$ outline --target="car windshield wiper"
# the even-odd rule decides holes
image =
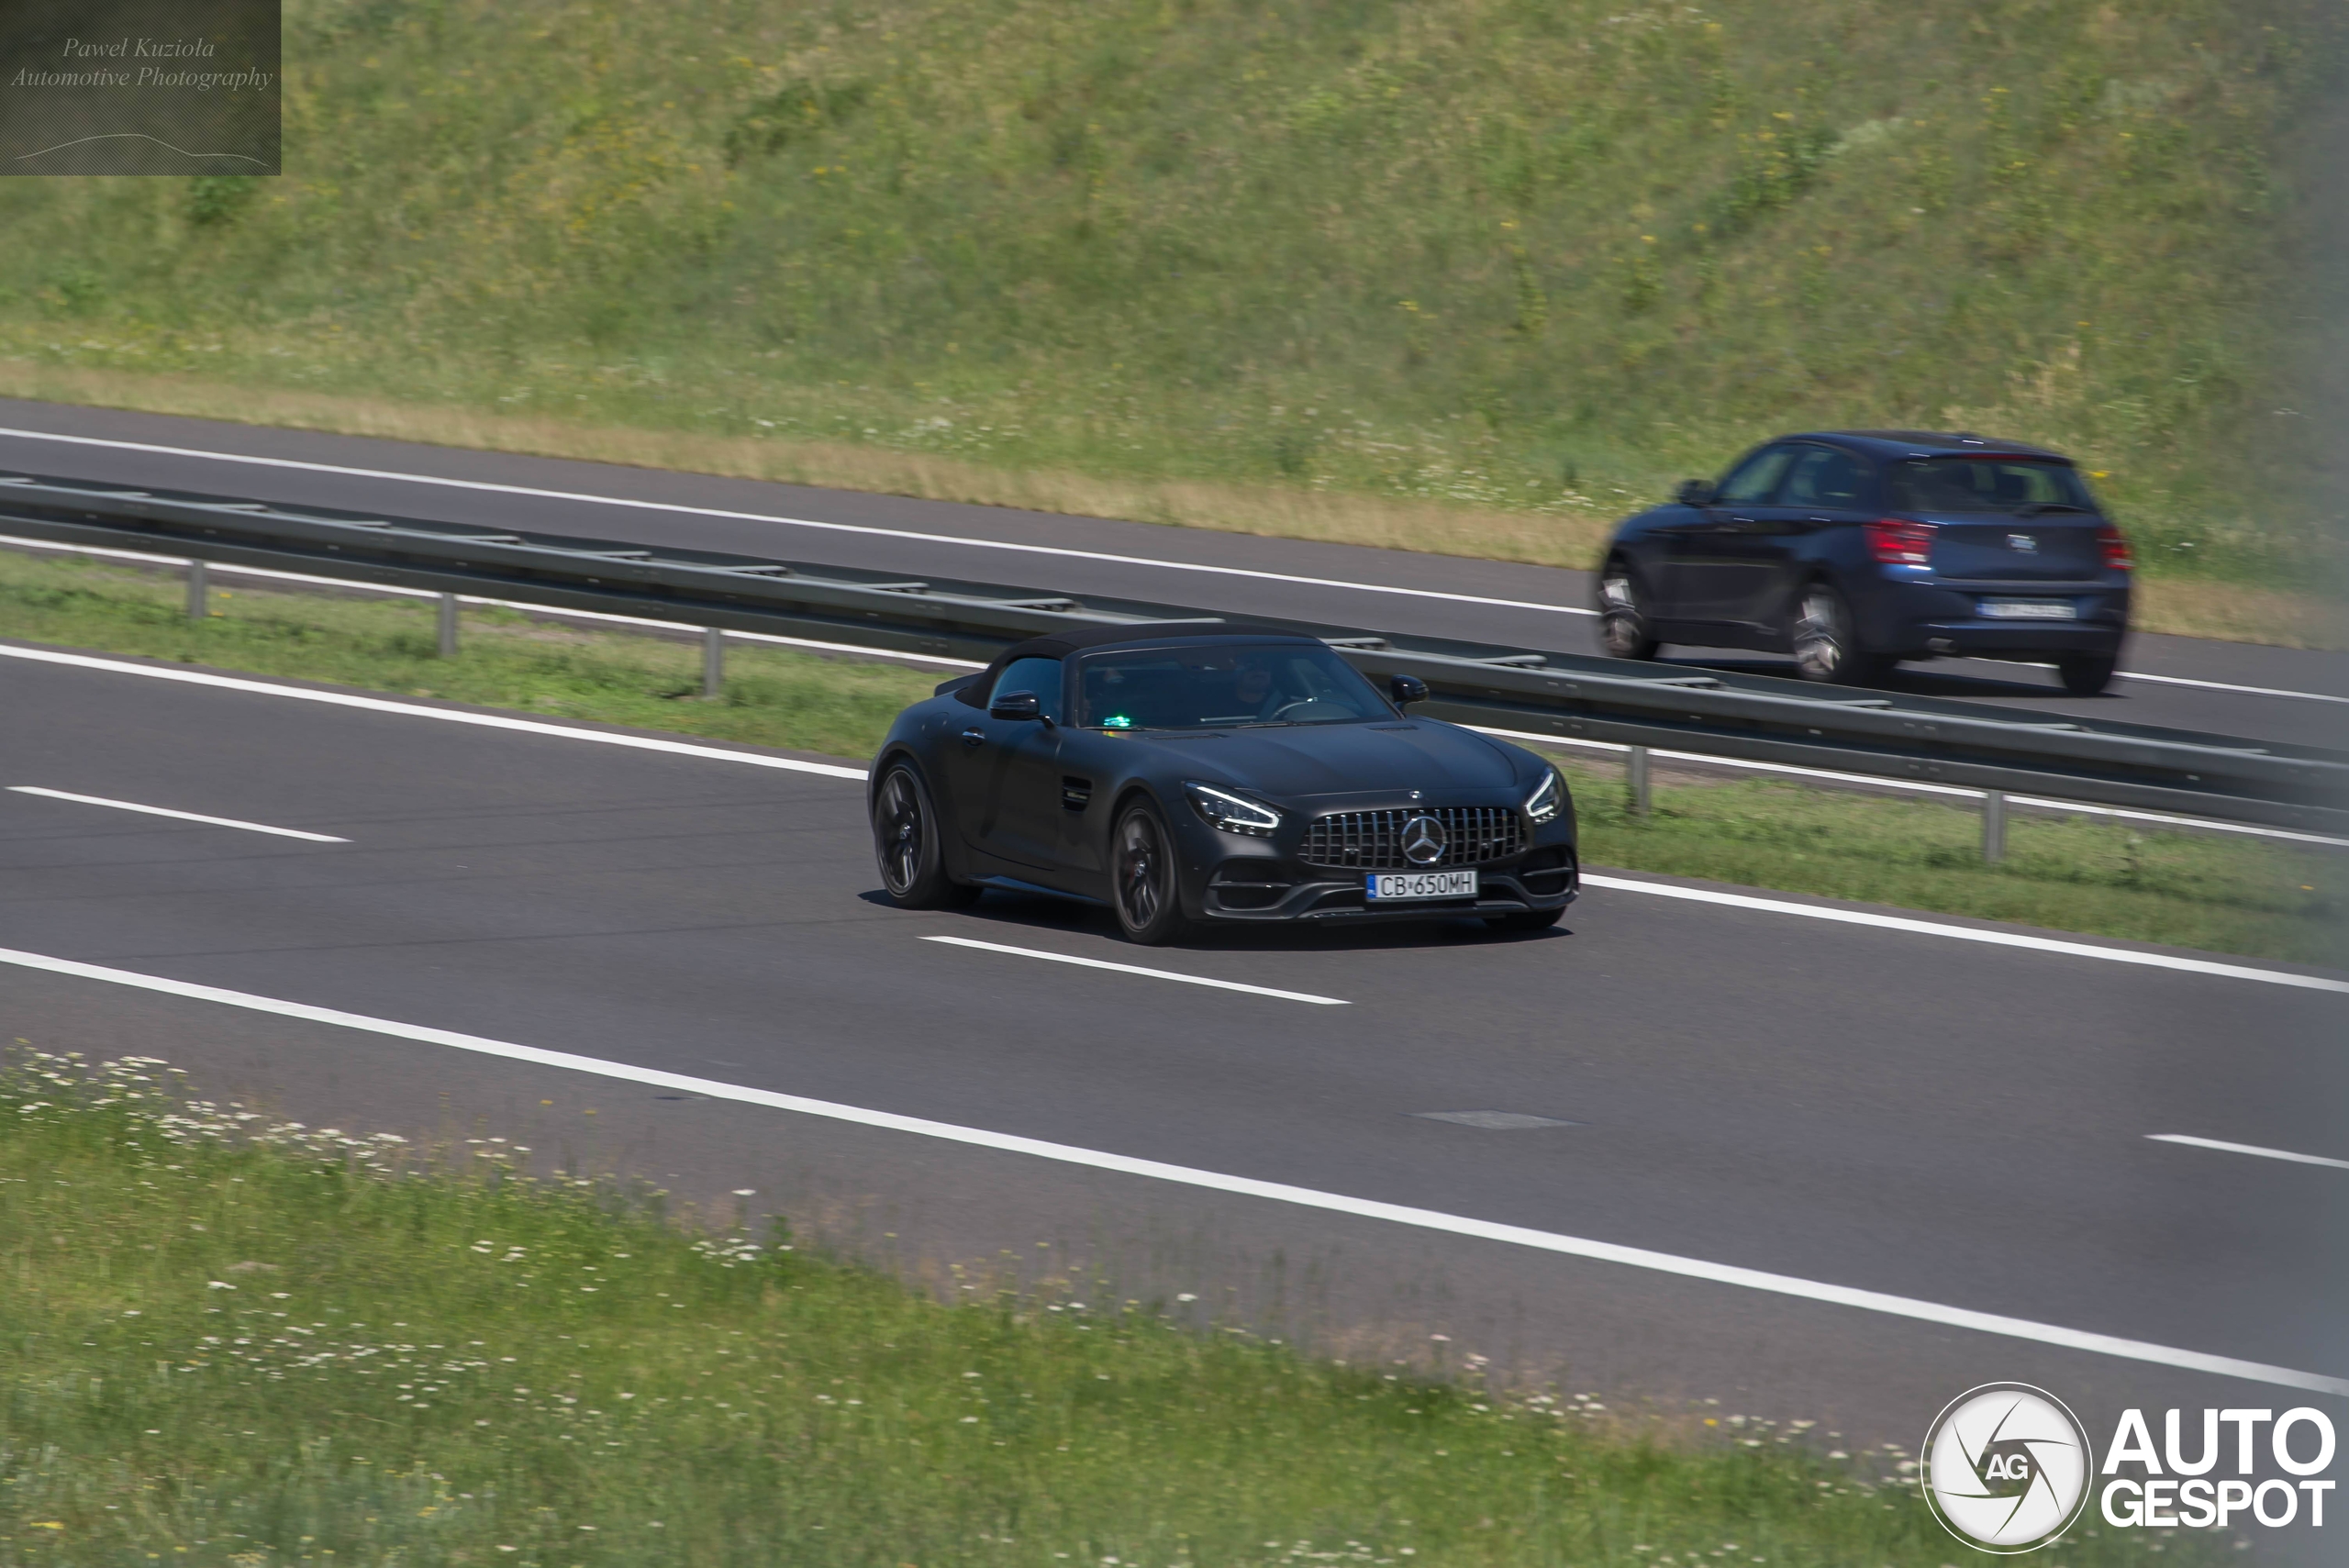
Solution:
[[[2051,512],[2067,512],[2093,514],[2096,508],[2076,504],[2063,502],[2034,503],[2019,509],[2016,515],[2020,517],[2030,517]]]

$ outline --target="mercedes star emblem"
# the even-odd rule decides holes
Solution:
[[[1415,864],[1428,865],[1442,860],[1448,843],[1448,837],[1442,826],[1432,817],[1422,815],[1410,818],[1404,826],[1401,838],[1402,851],[1407,859]]]

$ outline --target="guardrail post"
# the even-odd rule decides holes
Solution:
[[[1652,804],[1649,748],[1640,745],[1632,745],[1628,750],[1626,780],[1628,797],[1628,807],[1632,816],[1644,818],[1651,815]]]
[[[206,562],[200,559],[192,559],[187,562],[185,612],[190,620],[201,620],[208,617],[207,591],[208,587]]]
[[[722,630],[715,627],[705,628],[703,645],[702,695],[705,700],[717,700],[721,695],[723,681],[724,640]]]
[[[458,598],[453,593],[442,593],[438,599],[437,652],[441,658],[453,658],[458,651]]]
[[[2003,860],[2006,847],[2006,795],[2002,791],[1990,790],[1985,792],[1982,815],[1982,855],[1986,863],[1996,865]]]

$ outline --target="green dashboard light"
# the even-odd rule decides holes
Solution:
[[[1122,715],[1107,717],[1103,721],[1104,728],[1123,729],[1131,728],[1133,723],[1131,717]]]

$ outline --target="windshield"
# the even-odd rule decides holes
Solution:
[[[1308,645],[1247,646],[1207,645],[1177,649],[1123,651],[1089,656],[1081,662],[1081,725],[1114,730],[1181,728],[1242,725],[1336,723],[1392,717],[1393,711],[1361,676],[1328,648]]]
[[[2019,513],[2030,508],[2064,507],[2095,510],[2094,498],[2071,465],[2046,461],[1984,456],[1912,460],[1892,465],[1887,473],[1887,496],[1892,509],[1931,513]]]

